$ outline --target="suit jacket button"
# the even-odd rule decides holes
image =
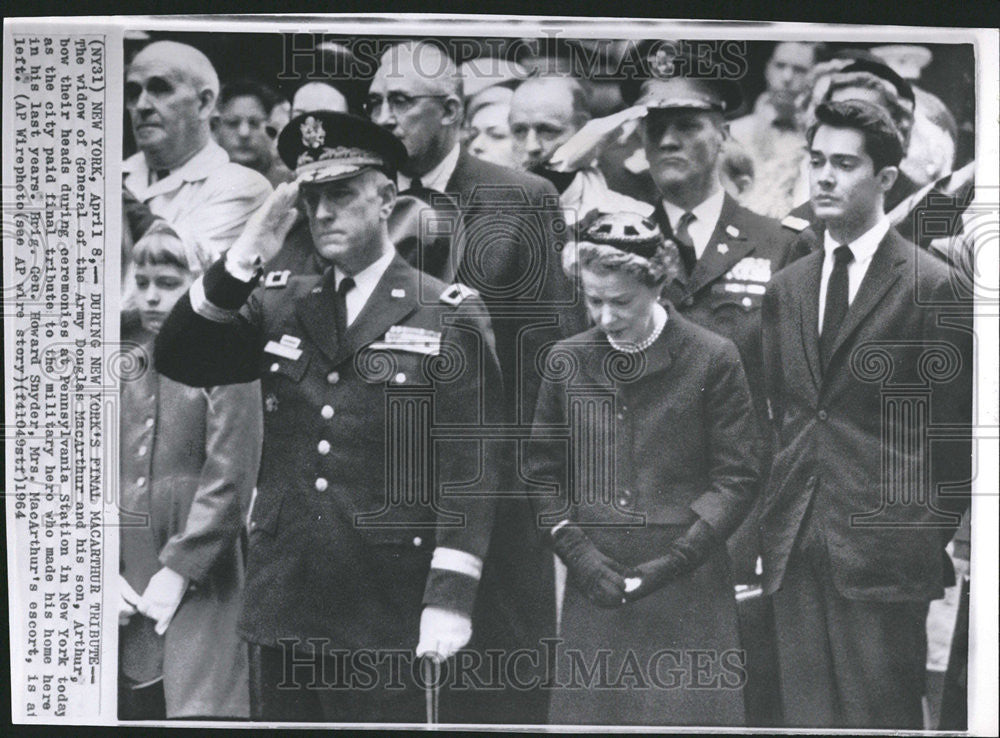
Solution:
[[[818,418],[822,421],[826,421],[828,418],[828,414],[826,410],[821,408],[818,412]]]
[[[328,405],[324,405],[321,410],[321,414],[322,418],[327,419],[331,419],[334,415],[334,410],[332,406]]]
[[[327,376],[327,382],[332,385],[332,384],[336,384],[339,382],[340,378],[339,372],[335,371],[331,371]]]
[[[322,492],[326,491],[328,487],[328,481],[324,478],[320,477],[315,480],[315,487],[317,491]]]

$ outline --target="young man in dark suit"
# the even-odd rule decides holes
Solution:
[[[812,205],[826,224],[822,249],[790,265],[773,279],[764,298],[762,336],[765,374],[777,441],[773,467],[761,506],[760,529],[766,593],[773,596],[785,723],[797,727],[921,729],[926,650],[925,620],[929,601],[941,597],[950,571],[943,549],[958,522],[970,473],[968,444],[957,437],[969,429],[972,379],[971,332],[962,328],[969,314],[958,302],[946,267],[895,233],[884,213],[884,196],[893,186],[903,151],[897,128],[880,108],[859,100],[823,103],[808,135]],[[952,440],[931,444],[928,433],[939,424],[953,428]]]
[[[389,238],[387,221],[396,199],[395,170],[406,154],[399,140],[364,119],[344,114],[316,112],[293,118],[280,135],[279,151],[298,179],[280,186],[225,256],[213,265],[178,302],[158,335],[155,366],[164,374],[187,385],[212,386],[261,378],[264,410],[263,455],[251,519],[246,589],[238,630],[251,645],[251,704],[254,718],[271,721],[424,722],[424,690],[413,670],[414,656],[446,659],[467,644],[473,631],[472,614],[492,528],[497,467],[491,443],[455,437],[462,425],[474,435],[489,407],[499,402],[499,370],[485,308],[470,290],[425,276],[401,259]],[[269,273],[261,285],[259,264],[278,250],[294,218],[297,196],[306,211],[312,243],[327,266],[323,274],[291,277],[287,271]]]
[[[463,114],[461,78],[452,60],[435,44],[407,41],[385,51],[371,84],[365,109],[372,120],[402,140],[409,156],[398,177],[400,192],[429,199],[444,193],[456,204],[459,214],[447,276],[475,290],[485,303],[493,327],[504,384],[503,422],[514,427],[510,432],[528,437],[540,380],[540,354],[546,346],[583,329],[587,320],[573,285],[563,273],[557,243],[568,235],[559,236],[558,194],[550,183],[540,177],[482,161],[468,154],[459,144]],[[523,648],[544,651],[539,639],[555,636],[554,568],[550,551],[542,545],[524,483],[516,472],[516,439],[507,445],[506,495],[499,498],[495,531],[485,568],[475,620],[473,647],[511,652]],[[464,722],[545,722],[547,697],[545,691],[511,689],[501,692],[468,691],[475,704],[453,717]]]

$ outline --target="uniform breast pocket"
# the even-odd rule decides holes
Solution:
[[[426,385],[434,372],[435,363],[440,362],[440,357],[413,351],[402,350],[376,345],[363,350],[356,355],[355,366],[359,376],[365,381],[372,384],[411,385]]]
[[[311,361],[311,352],[304,349],[299,349],[284,351],[282,347],[275,347],[271,341],[265,349],[262,359],[261,377],[265,380],[281,378],[296,383],[301,381]]]
[[[729,311],[736,315],[758,311],[761,307],[765,290],[767,285],[755,283],[723,282],[712,286],[712,305],[713,311],[720,314]]]

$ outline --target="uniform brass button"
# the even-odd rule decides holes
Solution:
[[[271,364],[270,369],[271,373],[276,373],[279,369],[279,363],[276,362]]]
[[[328,441],[324,439],[319,442],[317,448],[318,452],[322,455],[327,455],[331,449],[331,445]]]
[[[418,536],[413,539],[413,545],[417,547],[421,546],[422,544],[422,538]]]
[[[828,414],[826,410],[822,409],[818,411],[818,418],[822,421],[826,421],[828,418]]]
[[[407,378],[405,373],[399,371],[394,378],[396,383],[400,384],[405,383]]]
[[[749,307],[752,305],[752,301],[750,297],[745,297],[742,299],[742,303],[744,307]]]
[[[617,413],[617,417],[619,420],[623,420],[624,418],[624,413],[620,411]]]
[[[155,420],[151,417],[146,419],[145,424],[146,427],[149,428],[153,427]]]
[[[136,479],[136,484],[139,488],[144,486],[146,482],[146,478],[141,476]]]
[[[332,385],[332,384],[336,384],[339,382],[340,378],[339,372],[335,371],[331,371],[327,376],[327,382]]]
[[[334,415],[334,410],[332,406],[328,405],[324,405],[321,410],[321,416],[325,419],[331,419]]]
[[[324,478],[320,477],[315,480],[315,487],[317,491],[322,492],[326,491],[328,487],[328,481]]]
[[[137,455],[141,457],[146,455],[147,451],[147,446],[143,445],[142,445],[138,448],[137,453]]]

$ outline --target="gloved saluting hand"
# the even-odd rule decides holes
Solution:
[[[710,525],[699,518],[684,535],[673,541],[668,547],[664,556],[644,563],[630,570],[626,575],[631,579],[640,579],[638,586],[629,589],[625,596],[630,602],[640,599],[658,590],[671,581],[691,573],[705,561],[711,552],[716,542],[715,534]]]
[[[590,601],[601,607],[610,608],[621,606],[625,601],[625,581],[624,576],[628,569],[617,561],[601,552],[581,529],[571,523],[566,523],[553,530],[553,548],[567,567],[569,579],[581,590]]]

